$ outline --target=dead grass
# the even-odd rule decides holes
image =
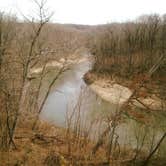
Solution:
[[[42,122],[40,121],[35,131],[32,131],[31,126],[32,128],[32,123],[27,117],[27,120],[23,120],[19,122],[14,138],[17,149],[11,149],[5,152],[0,152],[0,166],[16,166],[27,165],[36,166],[49,165],[47,166],[55,165],[59,163],[59,165],[69,165],[70,162],[72,166],[73,165],[87,165],[84,163],[93,163],[94,166],[96,163],[100,163],[104,162],[104,154],[102,149],[92,158],[89,157],[93,144],[92,142],[88,142],[86,146],[79,149],[76,146],[76,140],[71,140],[72,147],[70,156],[68,153],[68,140],[66,136],[66,129],[60,128],[50,124],[46,122]],[[78,141],[85,141],[83,139]]]
[[[11,149],[5,152],[0,152],[0,166],[59,166],[69,166],[67,165],[76,166],[101,166],[108,165],[106,154],[107,145],[105,144],[99,148],[95,155],[92,155],[92,150],[95,144],[96,143],[90,140],[87,140],[83,137],[76,137],[74,133],[70,130],[70,140],[71,150],[69,154],[68,148],[69,138],[66,129],[58,127],[52,124],[42,121],[39,122],[35,130],[32,130],[33,118],[33,114],[29,113],[24,113],[19,122],[14,137],[15,142],[17,149]],[[124,147],[126,148],[121,148],[120,155],[118,151],[114,151],[110,159],[110,165],[116,166],[127,165],[133,157],[134,153],[129,147]],[[147,118],[150,115],[144,113],[131,111],[130,107],[130,115],[138,120],[143,123],[148,123]],[[144,158],[143,152],[140,158]]]

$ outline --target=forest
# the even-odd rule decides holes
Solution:
[[[51,20],[53,13],[45,9],[46,1],[38,1],[34,0],[34,4],[37,8],[37,18],[31,18],[24,16],[24,20],[20,20],[16,16],[4,12],[0,12],[0,166],[43,166],[59,166],[64,165],[79,166],[104,166],[108,165],[117,166],[125,165],[138,166],[164,166],[166,163],[165,153],[166,153],[166,93],[166,15],[161,16],[157,14],[143,15],[133,21],[120,23],[114,23],[99,25],[86,25],[64,24],[52,23]],[[47,107],[51,101],[50,96],[56,94],[52,99],[55,104],[58,99],[58,104],[48,107],[65,113],[57,118],[63,116],[65,122],[63,126],[53,121],[41,117],[42,113],[49,110]],[[74,100],[74,107],[71,101],[67,102],[64,98],[57,94],[65,93],[65,86],[71,91],[77,88],[76,95],[72,99],[72,94],[68,94],[70,99]],[[114,103],[110,102],[114,99],[114,91],[110,91],[112,88],[120,94]],[[124,94],[125,98],[121,103],[121,98]],[[52,112],[51,117],[56,116],[56,113]],[[64,108],[59,106],[68,105]],[[70,89],[71,84],[74,86]]]

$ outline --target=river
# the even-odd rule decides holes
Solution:
[[[52,123],[58,126],[62,127],[66,127],[66,119],[67,115],[74,110],[76,105],[80,110],[80,115],[84,122],[82,124],[87,130],[88,126],[93,120],[93,122],[102,120],[112,114],[117,110],[118,106],[109,103],[103,100],[93,92],[91,90],[83,81],[83,76],[91,67],[91,62],[89,56],[85,56],[87,60],[80,63],[74,65],[68,70],[60,76],[55,85],[55,86],[49,95],[47,100],[41,113],[40,118]],[[118,137],[119,144],[125,146],[131,146],[134,148],[140,144],[136,139],[138,136],[142,137],[150,131],[147,138],[148,142],[152,136],[152,135],[156,135],[155,139],[157,141],[165,130],[165,124],[163,116],[158,117],[154,114],[150,115],[144,112],[143,116],[148,117],[148,123],[154,122],[154,124],[150,130],[143,124],[135,120],[124,115],[121,123],[117,126],[116,133]],[[99,135],[103,130],[106,126],[105,122],[96,124],[92,127],[93,131],[91,131],[91,135],[96,139],[96,133]],[[140,111],[138,108],[138,112]]]

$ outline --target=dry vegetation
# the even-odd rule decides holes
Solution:
[[[84,40],[83,31],[79,30],[69,25],[66,26],[62,25],[48,23],[52,13],[46,13],[45,6],[46,1],[37,2],[39,1],[33,1],[38,8],[38,19],[25,18],[25,22],[21,22],[14,16],[8,15],[2,12],[0,14],[0,148],[1,154],[0,165],[24,165],[24,160],[26,157],[26,149],[24,145],[29,149],[33,151],[34,149],[34,157],[36,161],[32,159],[27,165],[33,165],[33,160],[35,165],[39,165],[43,162],[41,152],[47,154],[49,148],[43,148],[40,153],[40,148],[29,148],[33,142],[31,139],[37,134],[34,134],[36,127],[39,115],[54,83],[58,78],[60,74],[66,70],[65,61],[61,68],[58,68],[54,74],[52,79],[48,86],[46,93],[42,101],[39,102],[39,97],[42,89],[41,88],[44,80],[48,73],[45,67],[43,69],[37,79],[37,83],[31,88],[32,81],[36,78],[29,77],[30,72],[33,67],[44,66],[50,61],[62,58],[66,59],[68,56],[72,55],[76,52],[78,53],[82,50],[84,50],[83,46]]]
[[[114,23],[103,26],[97,27],[92,38],[91,42],[89,43],[91,52],[95,58],[93,67],[91,71],[85,75],[85,82],[90,83],[99,78],[110,80],[115,80],[119,83],[127,86],[132,89],[135,89],[140,82],[144,81],[142,88],[146,89],[145,91],[156,95],[164,100],[165,100],[166,92],[165,86],[166,82],[165,72],[166,70],[166,52],[165,54],[166,46],[165,42],[166,24],[166,19],[165,15],[160,16],[153,14],[155,15],[147,15],[139,17],[138,19],[132,22],[122,23]]]
[[[89,44],[91,53],[94,55],[94,62],[92,70],[85,74],[84,78],[87,83],[91,84],[97,80],[104,80],[108,82],[105,86],[109,87],[114,82],[121,84],[132,89],[132,94],[126,103],[122,107],[121,111],[119,111],[118,116],[120,119],[124,113],[125,114],[130,117],[130,118],[145,124],[145,128],[152,126],[148,123],[152,123],[148,116],[147,118],[143,112],[151,112],[150,105],[144,105],[146,110],[140,111],[132,107],[133,103],[132,102],[133,99],[138,101],[139,103],[143,104],[139,99],[140,97],[145,98],[153,96],[159,97],[164,105],[166,98],[166,91],[165,87],[166,83],[166,78],[165,74],[166,68],[166,50],[165,46],[166,19],[165,15],[161,17],[157,15],[145,15],[147,16],[142,16],[135,21],[120,24],[116,23],[106,25],[102,25],[96,28],[91,40]],[[136,151],[135,156],[137,156],[133,158],[134,161],[139,160],[137,153],[141,150],[144,145],[144,142],[147,136],[146,134],[143,134],[142,142],[140,146]],[[147,165],[150,159],[154,153],[152,152],[147,158],[143,164],[143,165]],[[110,120],[113,123],[112,136],[117,124],[116,124],[118,120],[115,120],[116,123],[114,125],[114,119],[117,116]],[[163,107],[162,111],[157,113],[160,114],[165,113],[165,107]],[[166,134],[164,128],[163,132],[162,142],[164,139]],[[138,135],[135,139],[139,140]],[[137,162],[133,165],[139,165]],[[112,141],[110,145],[112,148]],[[157,147],[155,148],[157,152]]]
[[[62,58],[65,60],[72,55],[77,54],[81,54],[88,50],[95,56],[95,60],[93,68],[93,73],[115,75],[127,78],[140,74],[140,79],[147,71],[154,80],[156,77],[164,89],[166,64],[165,59],[166,40],[165,36],[166,32],[166,16],[161,18],[155,15],[142,18],[133,23],[117,24],[109,26],[94,27],[77,25],[63,25],[48,23],[52,13],[46,13],[44,0],[40,2],[33,0],[38,7],[38,19],[33,19],[25,18],[25,22],[20,22],[16,17],[8,15],[2,12],[0,14],[0,166],[45,165],[51,166],[66,165],[141,165],[147,165],[152,158],[152,164],[163,165],[165,161],[163,153],[166,152],[160,149],[160,145],[165,145],[163,140],[166,136],[165,132],[159,137],[158,141],[154,141],[156,136],[151,137],[151,132],[146,132],[151,129],[143,124],[139,128],[143,129],[144,135],[140,138],[139,132],[135,134],[137,142],[137,148],[133,149],[129,147],[121,147],[118,142],[119,137],[116,132],[118,126],[123,120],[124,112],[127,108],[126,114],[134,118],[142,113],[135,115],[128,106],[130,100],[135,94],[139,92],[140,88],[136,87],[132,96],[124,106],[123,109],[117,109],[115,113],[100,119],[96,119],[90,123],[87,123],[81,112],[81,96],[72,112],[66,116],[66,129],[59,128],[38,119],[47,98],[55,82],[62,73],[67,69],[65,61],[60,68],[57,68],[50,81],[42,98],[41,99],[42,88],[45,80],[48,76],[49,72],[45,66],[48,62]],[[105,130],[99,134],[96,140],[91,140],[91,133],[93,133],[94,127],[102,123],[106,124]],[[42,66],[43,66],[41,73],[37,77],[30,77],[29,74],[32,68]],[[145,151],[144,146],[150,139],[151,143]],[[160,95],[165,99],[165,91],[161,90]],[[147,80],[144,77],[143,82]],[[154,156],[157,150],[157,155]]]
[[[94,70],[102,72],[106,72],[119,74],[121,76],[130,76],[134,74],[142,73],[146,72],[159,60],[163,62],[158,69],[159,72],[164,71],[165,64],[164,59],[165,61],[165,42],[166,24],[166,20],[165,16],[160,17],[157,15],[150,15],[148,16],[143,16],[136,20],[136,21],[118,24],[111,24],[101,28],[98,33],[94,40],[92,48],[92,52],[95,56],[96,59],[94,67]]]
[[[91,52],[95,55],[95,59],[94,70],[98,72],[108,72],[114,74],[114,73],[121,76],[128,77],[132,76],[132,75],[141,73],[142,74],[146,72],[158,61],[164,61],[165,57],[165,40],[166,22],[165,16],[160,17],[157,15],[151,15],[147,16],[142,16],[135,21],[131,22],[123,23],[120,24],[116,23],[104,26],[98,27],[96,31],[92,45]],[[163,62],[158,69],[159,73],[165,70],[165,62]]]

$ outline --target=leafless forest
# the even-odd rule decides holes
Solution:
[[[38,6],[38,18],[33,19],[24,16],[24,21],[20,21],[17,17],[0,11],[0,166],[40,166],[44,165],[48,166],[69,165],[93,165],[99,166],[110,165],[138,165],[142,166],[148,165],[161,166],[166,164],[166,122],[166,49],[166,15],[160,16],[156,14],[152,15],[144,15],[131,22],[121,23],[114,23],[103,25],[93,26],[65,24],[55,24],[50,21],[53,13],[44,10],[45,2],[34,1],[34,5]],[[66,117],[66,127],[62,128],[40,120],[40,114],[51,91],[59,77],[65,72],[71,69],[67,62],[71,59],[86,53],[90,54],[93,58],[93,62],[92,69],[85,74],[84,79],[88,84],[92,84],[96,80],[101,79],[113,79],[117,82],[132,89],[132,94],[126,102],[112,114],[106,116],[101,119],[96,119],[89,124],[84,121],[81,111],[82,97],[80,93],[76,106]],[[120,136],[117,134],[118,126],[125,121],[126,117],[133,119],[138,123],[135,129],[135,133],[131,139],[135,140],[136,144],[135,149],[128,146],[121,146],[118,141]],[[162,102],[163,107],[159,110],[152,110],[150,106],[146,105],[142,108],[138,110],[132,106],[132,101],[135,100],[140,103],[139,98],[149,96],[157,96]],[[97,133],[98,137],[96,140],[90,138],[94,126],[98,126],[102,123],[106,124],[104,130]],[[55,61],[59,63],[59,67],[48,69],[48,64]],[[35,74],[32,71],[39,68],[41,69],[39,73]],[[158,121],[153,123],[155,117],[158,117]]]

